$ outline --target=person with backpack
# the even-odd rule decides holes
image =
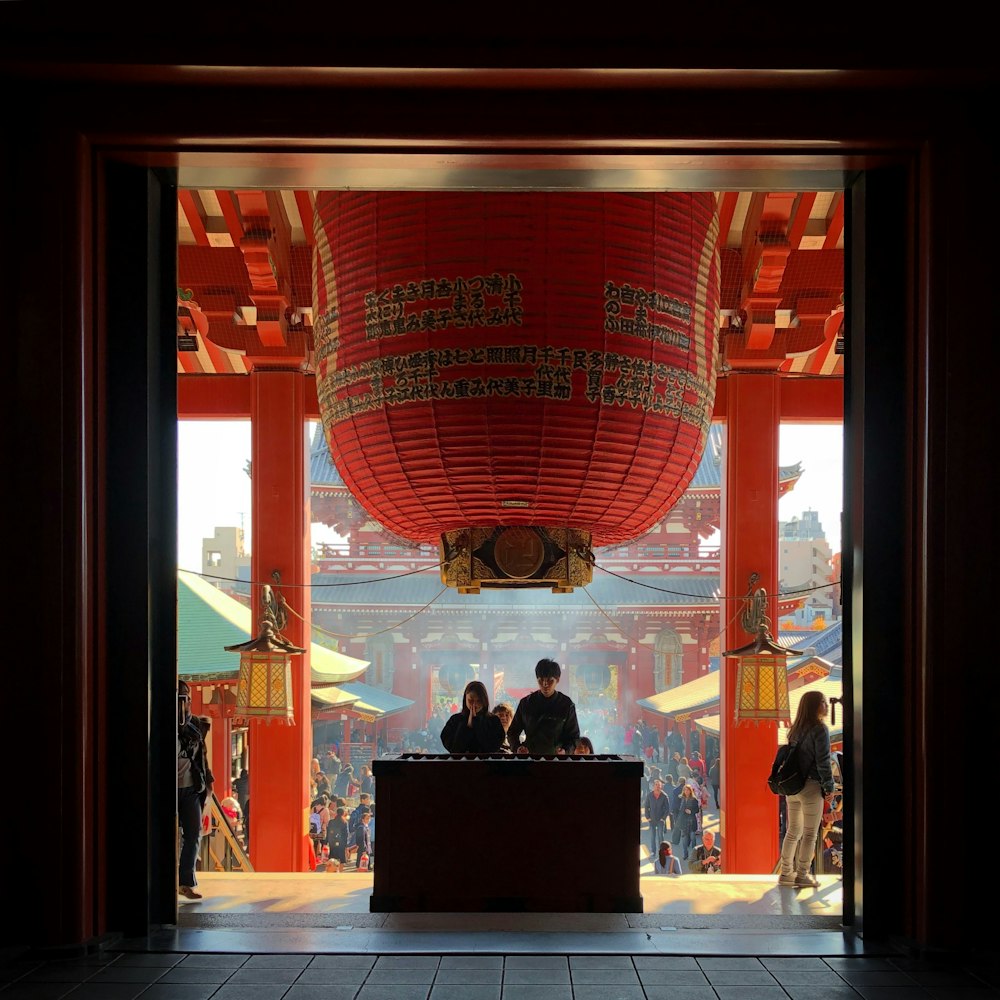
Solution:
[[[207,750],[203,728],[191,712],[191,694],[189,685],[181,679],[178,684],[177,783],[177,811],[181,843],[178,861],[178,894],[192,900],[204,898],[195,888],[198,884],[195,872],[202,833],[202,811],[214,780],[207,761]]]
[[[808,691],[801,697],[794,722],[787,736],[787,745],[795,747],[799,770],[805,781],[800,791],[786,795],[787,826],[781,850],[779,885],[799,888],[819,886],[811,871],[819,826],[825,803],[831,799],[835,786],[832,769],[829,731],[824,720],[830,707],[826,698],[821,691]]]

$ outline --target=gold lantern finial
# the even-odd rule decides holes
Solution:
[[[287,623],[287,613],[283,596],[274,594],[270,585],[263,585],[261,599],[263,609],[259,636],[244,643],[223,647],[228,651],[240,653],[240,669],[234,716],[236,722],[263,721],[294,725],[294,707],[292,698],[291,657],[305,652],[304,648],[297,647],[282,636],[281,631]],[[280,574],[276,570],[271,574],[276,583],[280,582]]]
[[[787,654],[801,651],[780,647],[770,634],[770,622],[767,612],[767,594],[763,587],[755,588],[759,575],[752,572],[741,618],[742,629],[755,637],[751,642],[741,647],[723,652],[723,657],[738,657],[734,714],[736,723],[768,721],[789,725],[791,721],[786,662]]]

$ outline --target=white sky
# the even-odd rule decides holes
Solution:
[[[183,420],[178,422],[178,539],[179,567],[200,571],[202,539],[212,537],[216,527],[243,526],[248,550],[250,543],[250,481],[244,470],[250,456],[250,421],[199,421]],[[817,510],[832,552],[840,550],[840,516],[842,504],[843,425],[785,424],[780,431],[779,463],[787,466],[801,461],[804,471],[796,487],[779,502],[779,520],[787,521],[807,510]],[[313,541],[334,541],[337,535],[323,526],[313,526]]]

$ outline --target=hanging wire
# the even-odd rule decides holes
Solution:
[[[287,588],[306,589],[329,587],[356,586],[392,580],[440,569],[443,564],[440,563],[397,574],[376,578],[338,582],[294,584],[283,583],[282,586]],[[238,583],[247,586],[264,586],[269,585],[261,581],[255,581],[216,575],[207,573],[179,568],[179,572],[189,573],[207,579]]]
[[[597,609],[622,636],[632,642],[640,646],[656,651],[655,645],[650,644],[631,636],[622,629],[614,620],[598,603],[588,591],[584,588],[584,592]],[[743,611],[737,611],[726,624],[718,635],[709,640],[710,643],[722,637],[726,631],[740,615]]]
[[[348,581],[298,584],[282,584],[283,588],[307,589],[375,584],[441,569],[442,562],[433,565],[389,576]],[[596,568],[607,574],[630,584],[659,592],[693,599],[701,602],[710,601],[745,601],[747,595],[708,597],[702,594],[696,594],[660,587],[625,576],[596,564]],[[180,569],[180,571],[206,579],[237,583],[246,586],[264,586],[269,585],[261,581],[254,581],[211,574],[198,571]],[[810,587],[780,592],[772,596],[779,598],[791,597],[820,590],[825,590],[841,584],[841,579]]]
[[[395,624],[384,629],[375,632],[362,634],[345,634],[332,632],[310,622],[308,623],[312,629],[322,634],[339,639],[365,639],[380,635],[395,630],[419,615],[436,602],[449,588],[445,585],[434,598],[417,611]],[[305,619],[289,607],[288,610],[297,618],[305,624]]]
[[[603,567],[598,564],[596,568],[609,575],[637,586],[672,595],[686,597],[701,601],[746,601],[747,594],[732,596],[721,595],[717,597],[707,598],[703,595],[694,594],[660,587],[627,577]],[[773,596],[779,598],[788,597],[820,590],[824,590],[840,585],[841,579],[811,587],[779,592]]]

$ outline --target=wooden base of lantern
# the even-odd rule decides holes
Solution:
[[[444,533],[441,537],[441,581],[463,593],[479,593],[482,588],[549,588],[556,593],[568,593],[591,582],[594,562],[589,532],[568,528],[517,525],[463,529]]]

